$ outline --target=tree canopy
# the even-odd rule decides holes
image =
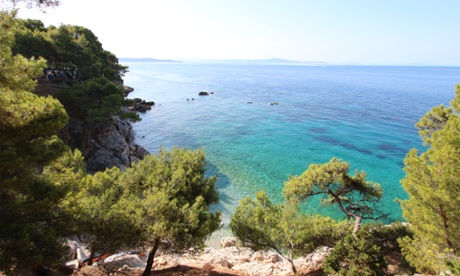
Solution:
[[[83,120],[90,123],[108,121],[109,117],[115,115],[133,121],[141,120],[138,114],[122,109],[124,105],[129,105],[129,101],[125,100],[125,93],[119,82],[127,71],[127,67],[118,63],[118,58],[110,52],[103,49],[102,45],[92,31],[84,27],[67,25],[45,27],[41,21],[30,19],[16,19],[17,23],[14,33],[14,42],[11,47],[13,55],[20,55],[28,59],[42,58],[47,60],[49,70],[44,78],[52,78],[53,81],[66,82],[70,87],[52,94],[63,103],[69,115],[73,118]],[[54,75],[49,75],[51,71]]]
[[[74,175],[73,179],[78,179],[74,186],[75,196],[65,201],[76,224],[76,234],[91,247],[92,257],[97,252],[101,253],[116,252],[121,249],[132,249],[140,246],[149,248],[148,262],[144,274],[149,275],[157,250],[170,251],[178,251],[192,247],[203,247],[207,237],[220,227],[221,216],[219,212],[210,212],[209,206],[218,202],[218,195],[215,185],[216,178],[205,176],[205,154],[203,150],[190,150],[174,148],[171,152],[162,148],[157,155],[148,155],[143,159],[124,171],[115,167],[92,175]]]
[[[144,275],[149,275],[152,267],[156,251],[160,248],[164,250],[179,250],[195,246],[202,247],[206,238],[213,232],[219,228],[221,217],[220,212],[213,213],[209,211],[209,206],[218,202],[218,194],[215,188],[216,177],[205,177],[205,152],[201,150],[183,150],[175,148],[171,151],[162,150],[156,155],[151,155],[127,169],[120,179],[124,184],[125,189],[129,191],[125,202],[135,206],[138,213],[135,218],[140,232],[140,242],[151,247]]]
[[[40,74],[45,62],[41,59],[27,59],[22,56],[12,54],[11,47],[13,43],[16,24],[14,16],[6,12],[0,12],[0,80],[0,160],[0,223],[0,270],[7,271],[13,268],[19,269],[36,265],[44,265],[54,263],[59,260],[63,247],[62,238],[66,233],[67,228],[64,222],[65,215],[61,203],[69,191],[69,187],[64,183],[50,181],[40,175],[44,168],[51,165],[53,161],[68,153],[67,149],[63,142],[57,137],[57,133],[67,122],[68,116],[59,101],[50,97],[39,97],[30,92],[34,87],[35,83],[34,79]]]
[[[355,218],[355,225],[353,233],[356,233],[359,229],[362,219],[376,219],[384,217],[379,208],[383,191],[379,184],[366,181],[366,173],[356,171],[354,176],[348,174],[350,166],[347,162],[334,158],[327,163],[323,164],[311,164],[305,172],[300,176],[290,177],[284,186],[283,193],[285,197],[288,201],[301,202],[309,199],[314,196],[323,196],[322,203],[326,205],[337,205],[342,212],[349,218]]]
[[[401,240],[406,257],[420,272],[439,273],[448,269],[460,269],[460,264],[458,260],[460,256],[460,210],[458,205],[460,198],[460,138],[458,134],[460,130],[460,85],[456,87],[456,96],[451,102],[451,107],[437,106],[423,116],[417,124],[420,136],[427,147],[426,152],[420,152],[413,148],[407,155],[404,161],[406,174],[401,183],[409,195],[409,199],[401,201],[404,217],[411,225],[414,235],[414,239],[408,238]]]
[[[79,152],[72,153],[58,137],[59,130],[64,127],[69,117],[60,102],[50,96],[42,97],[33,93],[37,80],[46,64],[43,58],[26,57],[13,53],[14,37],[22,30],[24,21],[19,22],[15,17],[15,13],[1,12],[0,17],[0,94],[0,166],[0,221],[2,226],[0,230],[0,270],[6,272],[28,268],[51,265],[61,261],[65,250],[65,238],[72,234],[86,234],[86,221],[78,218],[84,217],[84,212],[75,213],[75,206],[82,206],[84,200],[75,196],[81,184],[87,181],[101,185],[104,178],[99,176],[89,177],[84,170],[83,159]],[[104,106],[112,104],[116,107],[124,99],[122,90],[104,78],[91,85],[95,97],[102,111],[97,117],[94,112],[90,114],[96,118],[109,116]],[[27,21],[27,26],[36,29],[43,29],[42,23],[38,21]],[[111,220],[112,228],[116,228],[116,220]],[[107,216],[97,221],[102,222]]]
[[[84,81],[96,77],[104,77],[112,81],[121,80],[128,68],[120,64],[117,57],[111,52],[104,50],[96,35],[90,30],[80,26],[66,25],[45,27],[41,21],[28,19],[24,20],[20,19],[20,27],[15,33],[15,41],[12,46],[13,54],[20,54],[26,58],[41,57],[47,60],[50,67],[55,68],[61,67],[77,69],[77,78]]]
[[[74,86],[57,93],[56,96],[64,105],[67,111],[71,117],[91,123],[105,122],[108,121],[111,116],[120,116],[121,118],[128,119],[131,121],[139,121],[140,119],[139,115],[133,112],[124,110],[122,107],[126,104],[125,97],[125,93],[123,87],[117,85],[111,81],[104,77],[98,77],[87,80],[84,84]]]
[[[385,271],[387,267],[386,261],[381,251],[382,249],[378,241],[373,232],[377,231],[374,225],[367,224],[354,235],[350,233],[341,239],[336,243],[325,261],[324,270],[328,275],[379,275],[386,275]]]
[[[300,176],[291,177],[285,182],[283,192],[285,199],[283,204],[272,204],[264,192],[257,193],[255,200],[244,198],[240,203],[232,217],[230,225],[233,233],[243,244],[255,249],[271,249],[276,251],[286,258],[291,264],[292,271],[296,273],[293,257],[308,253],[320,246],[334,247],[328,265],[328,272],[338,272],[342,275],[352,275],[358,271],[372,275],[379,275],[387,268],[381,251],[382,245],[375,245],[368,232],[370,228],[360,232],[361,223],[362,219],[378,219],[384,217],[379,206],[382,193],[380,185],[366,180],[366,173],[357,171],[353,176],[348,174],[350,165],[344,161],[334,158],[324,164],[311,164],[305,172]],[[337,222],[328,217],[305,215],[300,210],[298,205],[314,196],[323,196],[322,204],[335,205],[345,214],[348,219],[355,219],[354,228],[345,220]],[[388,241],[387,236],[382,239]]]
[[[98,172],[93,175],[86,175],[79,180],[74,186],[76,191],[74,198],[69,198],[68,202],[71,207],[73,217],[77,224],[76,232],[79,239],[87,244],[91,248],[90,265],[96,253],[105,253],[116,252],[122,249],[131,249],[139,245],[140,233],[133,224],[137,218],[136,204],[126,200],[124,183],[120,179],[123,173],[119,168],[113,167],[102,172]]]
[[[329,218],[318,216],[308,216],[300,213],[296,205],[284,204],[273,204],[269,199],[265,192],[261,191],[256,194],[255,201],[247,197],[241,200],[240,204],[235,211],[231,219],[230,226],[232,232],[239,240],[243,245],[248,246],[256,250],[274,250],[290,262],[292,271],[296,273],[296,268],[293,262],[294,258],[311,252],[319,246],[332,246],[338,239],[340,235],[338,229],[342,225]]]

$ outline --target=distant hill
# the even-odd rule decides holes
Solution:
[[[217,60],[219,59],[197,60],[185,60],[188,62],[210,63],[233,64],[253,64],[258,65],[256,64],[279,65],[327,65],[327,62],[317,61],[298,61],[276,58],[271,58],[267,59],[225,59]],[[171,60],[165,59],[166,60],[151,58],[134,58],[127,57],[118,59],[121,62],[171,62],[169,63],[178,62],[184,62],[182,61]]]
[[[124,58],[120,58],[119,61],[122,62],[180,62],[182,61],[168,60],[164,60],[152,58],[131,58],[128,57]]]
[[[326,62],[318,61],[301,61],[289,60],[277,58],[269,58],[271,59],[252,60],[248,60],[248,62],[268,63],[273,64],[312,64],[312,65],[316,64],[320,65],[321,64],[327,64]]]
[[[299,61],[289,60],[277,58],[271,58],[269,59],[237,59],[215,60],[196,60],[197,62],[214,63],[220,63],[243,64],[260,64],[281,65],[324,65],[328,64],[327,62],[315,61]]]

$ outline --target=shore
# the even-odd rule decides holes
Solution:
[[[261,275],[278,275],[283,276],[294,275],[291,269],[290,263],[282,256],[276,252],[268,251],[255,251],[246,247],[238,247],[236,244],[236,239],[232,237],[225,237],[221,239],[220,249],[207,247],[202,250],[195,250],[191,249],[181,254],[174,254],[163,252],[158,253],[155,258],[151,275]],[[123,253],[119,253],[100,260],[92,266],[75,267],[73,275],[107,275],[108,272],[119,273],[123,273],[126,275],[141,275],[146,264],[146,252],[142,252],[137,254]],[[322,264],[330,249],[326,247],[321,247],[306,256],[294,260],[294,264],[301,275],[312,275],[320,270]],[[77,265],[77,260],[68,263],[68,266]],[[86,248],[79,248],[83,251],[87,251]]]

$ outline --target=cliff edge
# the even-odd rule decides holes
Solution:
[[[100,123],[87,123],[71,118],[65,127],[60,132],[61,139],[73,149],[78,148],[82,153],[85,158],[87,172],[92,173],[110,168],[114,166],[123,169],[130,167],[132,163],[142,159],[150,153],[141,146],[134,143],[134,132],[131,123],[116,116],[112,116],[108,122]]]

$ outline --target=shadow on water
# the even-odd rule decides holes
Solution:
[[[363,154],[370,155],[374,154],[373,153],[371,150],[360,148],[352,144],[327,136],[317,136],[313,138],[318,141],[328,143],[328,144],[340,146],[348,150],[355,151],[357,151]]]
[[[312,127],[311,129],[310,127],[310,132],[317,134],[320,134],[327,133],[329,130],[325,128],[319,127]]]
[[[224,206],[228,206],[231,202],[230,197],[226,194],[222,193],[221,191],[229,186],[230,186],[230,181],[228,177],[224,174],[218,171],[220,170],[215,165],[208,161],[206,165],[206,175],[209,176],[217,176],[216,188],[219,193],[219,203],[218,203],[211,207],[212,211],[220,211],[223,213],[227,214],[233,212]]]
[[[222,219],[221,228],[213,233],[207,240],[206,245],[214,248],[219,249],[220,247],[220,241],[222,237],[233,236],[229,224],[233,211],[228,207],[234,205],[234,201],[228,194],[221,192],[231,185],[230,180],[225,174],[221,173],[217,167],[209,161],[206,166],[206,176],[217,176],[216,187],[219,193],[219,203],[210,206],[210,211],[213,212],[220,211],[222,214]]]
[[[387,152],[395,153],[399,155],[400,156],[405,156],[409,150],[389,143],[382,143],[376,146],[380,150]]]

